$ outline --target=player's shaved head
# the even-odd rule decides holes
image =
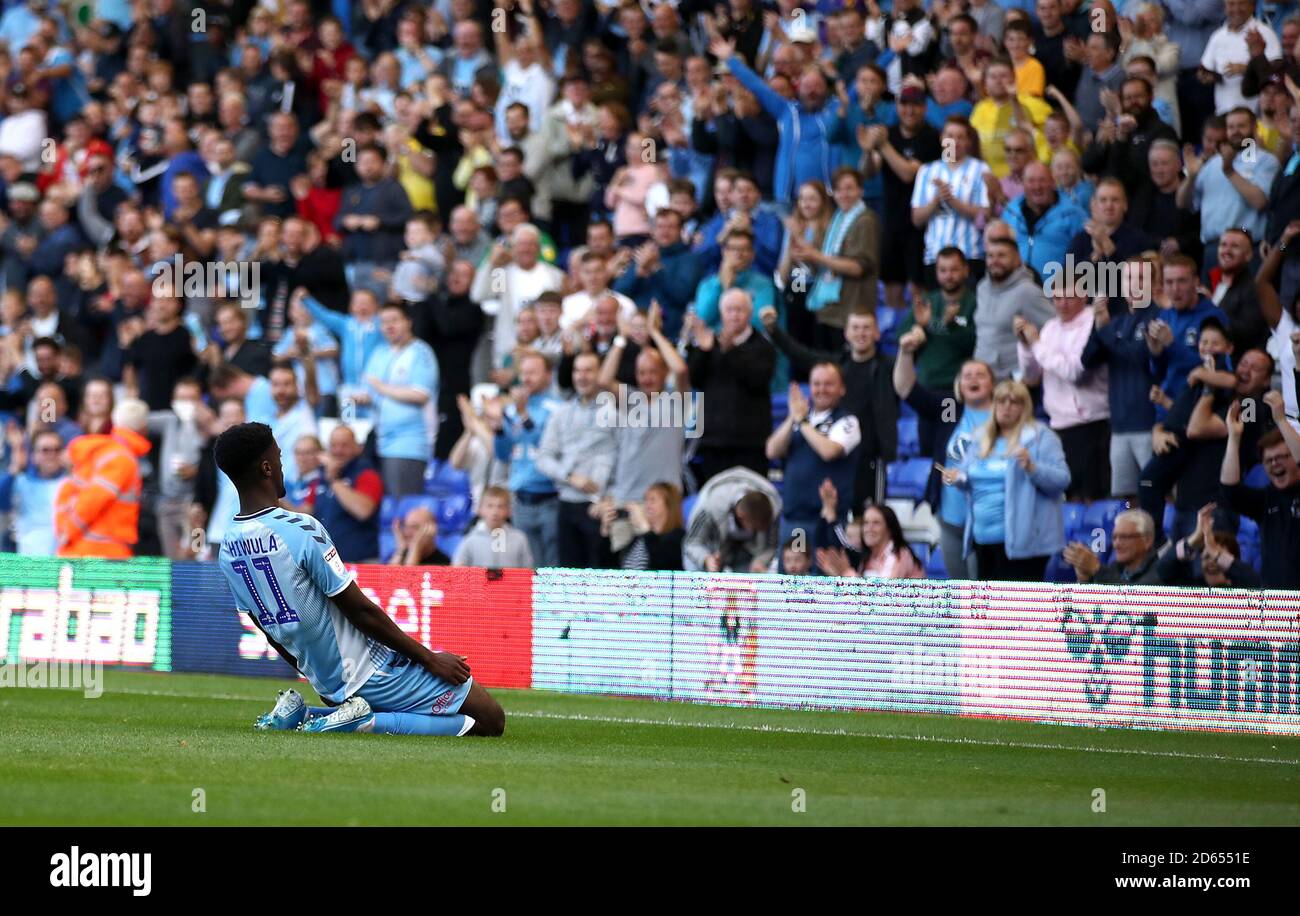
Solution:
[[[237,486],[252,479],[256,474],[259,466],[275,443],[271,428],[266,423],[238,423],[220,434],[214,446],[214,456],[218,467]]]

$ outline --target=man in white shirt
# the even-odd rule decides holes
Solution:
[[[296,372],[292,366],[286,363],[274,365],[269,374],[271,395],[275,403],[275,417],[270,425],[276,441],[291,445],[304,436],[318,436],[318,430],[315,414],[305,398],[300,396]],[[288,461],[283,463],[286,483],[296,482],[298,475],[297,462]]]
[[[515,317],[520,309],[532,303],[542,292],[561,290],[564,274],[557,268],[540,260],[541,239],[539,230],[532,224],[525,223],[515,228],[511,235],[509,247],[499,243],[494,245],[487,261],[477,270],[470,298],[480,304],[485,314],[494,317],[492,334],[494,367],[500,368],[515,345]]]
[[[611,274],[606,258],[590,250],[582,255],[579,271],[579,278],[583,288],[564,298],[562,307],[561,328],[569,331],[587,319],[595,303],[605,296],[611,297],[619,302],[619,314],[624,321],[636,315],[637,309],[635,303],[625,295],[611,291],[608,286]]]
[[[1252,54],[1247,37],[1253,32],[1263,40],[1263,54],[1270,62],[1282,59],[1281,43],[1273,29],[1254,17],[1254,0],[1225,0],[1226,22],[1210,36],[1200,63],[1203,79],[1213,80],[1215,87],[1215,110],[1217,115],[1224,115],[1235,107],[1245,106],[1258,113],[1258,97],[1246,98],[1241,91],[1242,79]]]

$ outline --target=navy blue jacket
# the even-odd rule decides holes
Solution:
[[[1148,308],[1122,313],[1100,329],[1094,328],[1081,357],[1085,370],[1107,365],[1109,372],[1109,399],[1111,428],[1114,433],[1150,432],[1156,420],[1155,406],[1149,399],[1150,388],[1156,383],[1146,339],[1146,326],[1156,315],[1154,309]]]

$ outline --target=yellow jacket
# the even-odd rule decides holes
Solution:
[[[970,120],[980,138],[980,156],[999,179],[1007,177],[1009,170],[1002,144],[1004,139],[1012,128],[1012,107],[1010,102],[998,103],[986,98],[975,105]],[[1032,121],[1032,125],[1022,125],[1033,131],[1038,160],[1045,162],[1050,161],[1050,150],[1041,128],[1051,111],[1050,105],[1042,99],[1029,95],[1017,93],[1021,105]]]

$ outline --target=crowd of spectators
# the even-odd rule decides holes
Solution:
[[[5,0],[0,21],[0,409],[5,414],[0,499],[6,548],[20,553],[212,560],[239,499],[210,456],[213,437],[241,421],[270,424],[284,455],[287,507],[319,517],[347,562],[775,572],[892,578],[928,576],[1038,581],[1063,568],[1080,581],[1300,588],[1300,418],[1296,387],[1300,329],[1300,16],[1245,0],[469,0]],[[904,502],[892,490],[896,467],[927,463],[923,490]],[[1080,529],[1076,510],[1120,500],[1096,532]]]

